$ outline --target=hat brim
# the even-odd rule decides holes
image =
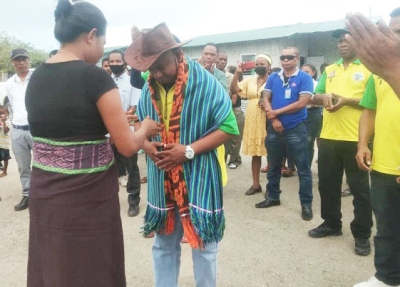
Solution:
[[[25,54],[18,54],[16,55],[15,55],[10,59],[13,60],[18,57],[23,57],[28,58],[30,57]]]
[[[348,30],[344,29],[338,29],[336,30],[332,33],[332,37],[336,38],[340,38],[343,34],[350,34],[350,32]]]
[[[149,56],[142,56],[141,49],[141,39],[139,38],[132,43],[125,51],[125,61],[134,69],[140,71],[144,71],[148,70],[151,66],[163,53],[167,51],[185,45],[192,40],[183,41],[185,42],[178,43],[161,51],[160,53]]]

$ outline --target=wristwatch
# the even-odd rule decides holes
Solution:
[[[194,158],[195,154],[194,150],[192,149],[190,145],[188,145],[186,146],[185,157],[190,160]]]

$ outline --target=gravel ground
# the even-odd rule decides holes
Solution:
[[[316,167],[313,163],[314,183],[314,219],[308,222],[301,220],[297,176],[290,178],[282,178],[281,184],[283,192],[281,196],[281,206],[258,210],[253,205],[262,200],[265,193],[246,197],[244,193],[251,185],[250,157],[244,156],[242,165],[235,170],[228,170],[229,182],[225,188],[224,201],[227,225],[224,238],[220,244],[220,250],[218,256],[218,286],[247,287],[260,286],[267,287],[315,287],[347,287],[365,280],[374,274],[373,255],[361,257],[354,254],[354,243],[349,226],[353,216],[352,197],[343,198],[342,204],[343,222],[343,236],[319,239],[308,238],[307,231],[322,223],[320,216],[320,200],[317,187]],[[26,276],[29,214],[27,210],[15,213],[14,206],[21,200],[21,190],[16,162],[12,158],[9,168],[8,176],[0,179],[0,287],[17,287],[26,286]],[[142,287],[153,286],[153,277],[151,249],[153,239],[144,239],[140,233],[146,202],[146,183],[142,187],[141,215],[133,218],[127,216],[128,203],[125,190],[120,189],[121,214],[124,231],[127,286],[138,286]],[[179,286],[194,286],[190,247],[186,243],[183,247]],[[140,155],[139,164],[143,177],[146,173],[144,155]],[[264,193],[266,178],[262,173],[262,184]]]

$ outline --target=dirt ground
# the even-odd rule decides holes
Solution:
[[[226,213],[226,230],[224,238],[219,246],[218,263],[218,286],[247,287],[259,286],[266,287],[349,287],[374,275],[373,256],[374,249],[368,257],[361,257],[354,254],[354,243],[349,226],[353,216],[352,197],[342,198],[343,225],[343,236],[319,239],[310,238],[307,234],[308,230],[318,226],[322,221],[320,217],[320,200],[317,187],[316,163],[313,163],[314,219],[308,222],[301,220],[298,192],[298,177],[282,178],[281,206],[264,209],[256,209],[253,205],[263,199],[264,193],[246,197],[244,193],[251,185],[250,157],[244,156],[242,165],[235,170],[228,170],[229,181],[224,192],[224,205]],[[16,163],[14,159],[10,160],[9,176],[0,179],[0,287],[19,287],[26,286],[26,276],[29,215],[28,210],[14,212],[14,205],[21,200],[21,188]],[[141,236],[140,230],[146,205],[146,183],[142,187],[142,197],[139,216],[132,218],[127,217],[128,204],[125,189],[120,189],[121,215],[124,233],[127,286],[132,287],[142,287],[153,286],[153,273],[151,249],[153,239],[146,239]],[[190,247],[184,244],[183,249],[179,283],[181,287],[194,286]],[[142,176],[146,175],[144,155],[140,155],[139,164]],[[261,174],[263,190],[265,193],[266,175]]]

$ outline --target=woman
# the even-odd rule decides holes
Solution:
[[[255,68],[256,76],[246,78],[238,84],[238,79],[242,73],[242,63],[239,64],[234,75],[230,88],[232,93],[237,93],[240,97],[249,99],[246,111],[246,118],[244,126],[242,145],[242,154],[252,156],[252,175],[253,181],[252,186],[244,193],[247,195],[252,195],[262,191],[259,178],[261,165],[261,157],[267,155],[267,151],[265,147],[264,142],[266,135],[266,119],[265,112],[260,104],[260,97],[270,72],[271,62],[271,58],[267,55],[261,54],[256,57]]]
[[[106,19],[100,10],[92,4],[82,1],[74,3],[67,0],[60,0],[55,11],[55,37],[61,44],[60,51],[35,70],[27,87],[26,102],[31,133],[34,139],[34,155],[29,204],[30,222],[28,271],[28,287],[113,286],[126,286],[124,266],[124,251],[118,194],[118,182],[117,171],[109,142],[105,136],[109,132],[119,151],[126,156],[130,156],[139,150],[147,137],[154,136],[161,130],[155,122],[145,119],[136,133],[132,132],[123,110],[118,91],[111,77],[103,70],[95,65],[103,55],[103,46],[105,42]],[[131,114],[128,119],[135,118]]]
[[[314,146],[316,139],[318,145],[318,140],[322,126],[322,108],[323,107],[311,104],[307,106],[307,120],[306,122],[307,126],[307,130],[309,141],[309,145],[308,149],[309,155],[309,162],[310,168],[312,163],[314,155]],[[316,80],[318,75],[317,70],[315,66],[311,64],[306,64],[302,65],[301,70],[309,74],[313,78],[314,86],[314,90],[318,83]]]

